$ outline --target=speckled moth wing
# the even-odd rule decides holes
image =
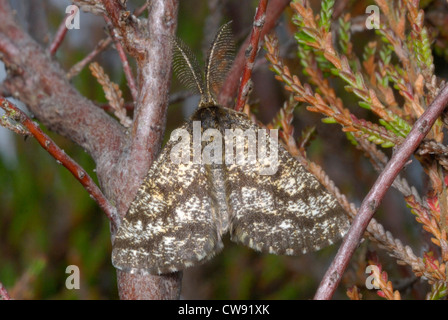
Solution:
[[[342,238],[349,228],[349,223],[344,211],[334,196],[329,193],[314,176],[310,173],[278,143],[278,163],[276,173],[261,175],[260,168],[264,165],[261,159],[257,158],[254,164],[240,165],[236,164],[224,166],[227,179],[228,203],[231,239],[262,252],[277,254],[295,255],[318,250],[333,243]],[[265,135],[265,141],[271,141],[268,131],[262,130],[244,114],[229,110],[229,116],[221,116],[221,122],[223,127],[227,128],[257,131]]]
[[[216,224],[213,201],[208,191],[210,187],[207,177],[206,167],[192,162],[177,164],[170,160],[170,153],[177,142],[169,140],[152,166],[138,191],[136,196],[123,220],[113,244],[112,263],[118,269],[133,273],[143,273],[158,274],[174,272],[210,259],[222,248],[221,235]],[[191,122],[187,121],[181,128],[186,130],[191,134]]]
[[[174,164],[170,156],[179,143],[174,140],[167,143],[157,160],[153,164],[123,220],[113,245],[112,260],[114,266],[123,271],[156,274],[174,272],[206,261],[214,256],[223,246],[221,236],[230,230],[231,239],[263,252],[294,255],[320,249],[339,240],[348,229],[349,224],[343,210],[334,197],[296,160],[278,143],[277,147],[276,170],[270,174],[260,174],[261,170],[269,167],[273,164],[257,156],[253,163],[240,164],[227,162],[227,154],[222,155],[222,163],[209,164],[193,161],[198,149],[194,147],[195,120],[199,122],[199,135],[210,129],[221,134],[221,138],[215,137],[208,142],[219,142],[215,139],[228,138],[226,130],[253,131],[257,137],[256,141],[242,142],[246,150],[260,145],[261,141],[272,141],[267,131],[260,128],[245,115],[216,105],[216,88],[222,81],[229,65],[232,48],[230,44],[231,32],[227,23],[218,32],[210,48],[204,78],[190,49],[179,40],[174,40],[175,51],[174,68],[183,83],[201,95],[199,107],[190,120],[181,127],[191,138],[188,144],[189,161]],[[199,138],[199,151],[203,153],[206,143]],[[234,147],[225,150],[236,154],[237,142]]]

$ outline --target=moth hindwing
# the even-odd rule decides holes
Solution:
[[[204,76],[190,49],[179,41],[175,41],[174,71],[180,72],[181,81],[202,95],[199,107],[190,119],[172,133],[171,137],[145,178],[127,212],[113,244],[112,261],[114,266],[123,271],[156,274],[174,272],[207,261],[222,249],[222,236],[229,232],[232,240],[262,252],[278,254],[294,255],[320,249],[340,239],[348,229],[349,225],[343,210],[335,198],[297,161],[281,146],[272,134],[254,124],[246,114],[219,106],[216,102],[216,88],[224,78],[220,72],[225,72],[231,60],[230,27],[227,23],[218,32],[210,48]]]

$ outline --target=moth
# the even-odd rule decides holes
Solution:
[[[215,132],[199,142],[199,151],[205,152],[208,144],[217,143],[229,132],[257,132],[257,145],[267,141],[265,149],[277,153],[276,171],[270,174],[260,174],[260,170],[270,165],[264,158],[231,163],[224,161],[225,155],[220,155],[222,162],[193,161],[195,150],[195,138],[186,140],[180,147],[180,139],[170,139],[154,162],[138,191],[125,216],[113,244],[112,263],[116,268],[132,273],[164,274],[182,270],[209,260],[223,248],[222,238],[228,231],[232,240],[261,252],[284,255],[296,255],[321,249],[340,239],[348,231],[349,223],[339,203],[312,175],[279,144],[274,148],[276,142],[269,133],[252,122],[247,115],[218,105],[216,95],[231,64],[233,55],[232,36],[228,22],[219,29],[210,47],[204,72],[200,70],[199,64],[191,50],[180,39],[173,40],[174,51],[173,68],[181,82],[201,96],[198,108],[189,120],[183,124],[180,131],[195,136],[195,124],[200,123],[200,133]],[[173,162],[173,152],[193,151],[182,156],[189,161]],[[241,143],[240,150],[248,150],[254,145],[247,139],[234,138]],[[237,151],[237,142],[229,148],[225,152]]]

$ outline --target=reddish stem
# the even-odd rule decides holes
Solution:
[[[92,52],[91,52],[85,57],[71,68],[67,74],[67,78],[70,79],[79,74],[84,67],[89,63],[100,53],[112,43],[112,39],[113,38],[109,37],[108,38],[102,39],[96,46]]]
[[[415,123],[412,129],[403,143],[401,144],[388,163],[363,201],[359,210],[353,221],[352,225],[347,234],[332,263],[324,276],[316,293],[314,299],[319,300],[326,300],[331,299],[353,254],[359,243],[369,223],[387,191],[410,157],[427,134],[436,120],[444,110],[448,102],[448,85],[442,89],[438,95],[423,114]]]
[[[134,15],[137,17],[139,17],[149,6],[150,2],[148,1],[146,2],[144,3],[146,4],[144,4],[139,8],[134,11]]]
[[[128,86],[131,92],[132,97],[134,102],[136,102],[138,97],[138,91],[134,77],[125,52],[123,47],[120,41],[116,38],[115,33],[114,27],[110,18],[105,15],[104,14],[104,18],[109,28],[111,37],[113,40],[123,66],[123,71],[124,71]]]
[[[103,16],[107,16],[110,20],[114,28],[119,31],[121,43],[126,49],[128,53],[135,57],[144,52],[144,48],[139,46],[139,40],[143,40],[142,34],[137,21],[126,8],[126,1],[118,0],[101,0],[106,12]],[[153,4],[153,1],[149,2]]]
[[[101,0],[102,3],[108,15],[112,21],[114,25],[118,25],[122,11],[126,10],[125,4],[118,0]]]
[[[255,14],[253,26],[249,42],[249,46],[246,50],[246,61],[244,65],[243,70],[241,82],[239,88],[235,111],[241,111],[246,103],[247,99],[250,89],[250,80],[255,59],[259,49],[259,42],[261,34],[262,29],[266,18],[265,14],[268,0],[260,0],[260,1]]]
[[[65,37],[68,30],[66,26],[66,22],[67,18],[71,15],[66,15],[58,28],[52,43],[51,44],[49,48],[50,55],[54,56],[62,43]]]
[[[220,105],[227,107],[231,107],[233,100],[238,89],[239,81],[246,61],[245,54],[250,42],[250,38],[247,38],[241,47],[236,57],[233,65],[219,94],[218,101]],[[264,38],[264,37],[275,25],[279,17],[285,8],[290,2],[290,0],[271,0],[268,5],[266,11],[266,17],[264,25],[261,31],[260,37]]]
[[[80,166],[55,144],[53,140],[44,133],[25,113],[3,97],[0,97],[0,106],[8,114],[14,113],[14,119],[26,127],[29,132],[33,135],[42,147],[60,163],[69,170],[72,174],[84,187],[105,213],[108,218],[114,226],[117,226],[119,222],[115,207],[112,206],[92,179],[82,167]]]

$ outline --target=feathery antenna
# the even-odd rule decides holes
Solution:
[[[176,73],[177,77],[181,83],[194,93],[201,95],[201,101],[204,94],[204,83],[200,66],[195,56],[189,47],[181,40],[176,38],[172,38],[173,48],[173,71]]]
[[[233,36],[230,27],[230,21],[219,29],[210,47],[207,58],[204,75],[202,73],[201,69],[197,60],[190,48],[179,39],[173,37],[173,70],[176,74],[180,82],[193,92],[201,95],[199,107],[217,105],[216,95],[221,87],[232,64],[234,56],[234,49]]]
[[[205,68],[205,79],[206,93],[208,96],[208,100],[214,102],[212,103],[217,104],[216,97],[219,90],[220,89],[233,62],[235,48],[233,40],[233,37],[230,26],[231,22],[228,22],[219,29],[210,47]]]

